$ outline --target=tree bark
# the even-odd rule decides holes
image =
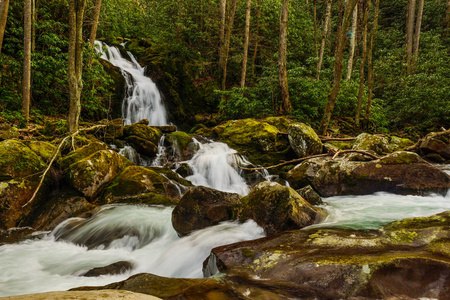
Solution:
[[[255,46],[253,54],[252,67],[252,74],[255,74],[255,67],[258,50],[259,42],[260,27],[261,19],[261,0],[258,0],[257,3],[257,24],[255,42]]]
[[[82,29],[86,0],[69,0],[69,42],[68,65],[68,77],[70,102],[69,113],[69,129],[72,134],[78,130],[79,119],[81,108],[81,94],[83,86],[82,81],[82,66],[83,52]]]
[[[93,23],[91,28],[89,41],[90,43],[90,47],[93,48],[95,47],[96,34],[97,32],[98,25],[101,9],[101,4],[102,0],[97,0],[95,4],[94,11],[93,19]],[[92,57],[89,57],[88,64],[89,65],[93,64],[92,63]]]
[[[291,113],[293,109],[289,98],[289,94],[287,76],[287,30],[288,18],[289,0],[283,0],[281,9],[280,18],[280,38],[279,61],[279,81],[281,92],[281,97],[283,105],[282,107],[282,111],[285,115]]]
[[[367,43],[368,19],[370,8],[370,2],[366,3],[365,2],[363,22],[363,27],[362,48],[363,48],[362,52],[362,56],[360,66],[360,77],[358,97],[358,101],[355,116],[355,124],[357,128],[359,128],[363,94],[364,88],[364,77],[365,79],[364,72],[365,63],[367,56]]]
[[[220,0],[221,21],[220,24],[220,31],[219,52],[219,68],[222,69],[223,67],[224,52],[225,42],[225,37],[226,17],[226,8],[227,0]]]
[[[246,21],[245,27],[244,42],[244,46],[243,61],[241,79],[240,86],[242,89],[245,85],[246,76],[247,68],[248,47],[249,43],[249,33],[250,27],[251,7],[251,0],[247,0]]]
[[[413,55],[413,51],[414,29],[414,22],[415,12],[416,0],[408,0],[407,16],[406,33],[406,43],[407,53],[406,57],[407,65],[407,73],[410,74],[412,73]]]
[[[331,14],[332,0],[328,0],[327,3],[326,14],[324,24],[324,28],[322,36],[320,51],[318,60],[317,69],[317,80],[321,79],[320,78],[320,74],[323,61],[324,50],[325,48],[326,38],[328,34],[328,29],[330,25],[331,19]]]
[[[26,120],[30,119],[29,118],[30,96],[31,74],[31,33],[32,5],[31,0],[25,0],[24,5],[24,53],[23,70],[22,93],[22,106],[23,114]]]
[[[446,27],[447,29],[450,28],[450,0],[447,0],[446,7],[446,15],[445,19],[446,23]]]
[[[33,53],[35,52],[35,48],[36,42],[35,43],[36,37],[36,23],[37,19],[36,4],[36,0],[32,0],[32,4],[31,25],[31,52]]]
[[[373,25],[370,36],[369,44],[368,49],[368,97],[366,105],[365,116],[365,120],[369,122],[370,116],[372,103],[373,93],[373,81],[374,77],[373,72],[373,64],[372,59],[374,38],[375,36],[378,24],[379,12],[379,8],[380,0],[377,0],[376,5]]]
[[[223,65],[222,90],[226,90],[227,65],[229,52],[230,45],[231,33],[233,26],[236,9],[237,0],[233,0],[232,5],[231,11],[229,17],[228,23],[226,27],[225,46],[224,52]]]
[[[338,45],[337,49],[335,53],[335,63],[333,71],[333,82],[331,90],[328,96],[324,114],[319,128],[319,134],[325,135],[329,124],[339,90],[342,77],[343,67],[343,56],[345,48],[346,40],[346,29],[348,28],[353,10],[357,4],[357,0],[348,0],[345,8],[342,22],[341,27],[338,33]]]
[[[411,71],[413,72],[416,63],[418,58],[419,52],[419,48],[420,38],[421,28],[423,13],[424,4],[424,0],[419,0],[418,7],[417,17],[416,21],[415,34],[413,52],[413,56],[412,69]]]
[[[1,4],[0,5],[0,52],[1,54],[3,40],[6,24],[9,6],[9,0],[3,0]]]
[[[313,5],[313,9],[314,27],[314,37],[315,49],[316,57],[318,57],[318,49],[317,32],[317,0],[314,0]]]
[[[359,5],[356,5],[353,12],[352,26],[351,29],[352,35],[350,41],[350,49],[348,61],[347,70],[347,75],[346,79],[348,80],[351,79],[352,72],[353,68],[353,64],[355,49],[355,44],[357,32],[358,6]]]

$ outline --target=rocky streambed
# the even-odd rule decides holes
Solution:
[[[305,124],[292,122],[284,118],[231,120],[212,128],[199,125],[189,134],[175,130],[174,126],[150,127],[145,120],[125,127],[121,119],[91,127],[85,134],[63,144],[41,185],[40,180],[62,139],[49,136],[48,131],[55,132],[62,129],[51,123],[38,130],[36,136],[26,138],[6,122],[1,125],[0,162],[0,258],[9,269],[34,264],[36,275],[3,270],[0,290],[7,291],[3,296],[51,290],[51,287],[26,290],[23,286],[45,286],[36,279],[40,276],[46,281],[70,277],[71,283],[62,280],[58,290],[95,285],[104,287],[87,287],[82,289],[117,289],[152,295],[164,299],[259,299],[418,298],[423,297],[441,299],[450,298],[450,231],[449,200],[450,175],[430,162],[447,162],[450,158],[450,133],[432,133],[417,143],[402,138],[362,134],[352,141],[322,140]],[[339,214],[356,215],[364,206],[358,200],[378,206],[375,214],[382,216],[372,226],[360,227],[339,222]],[[290,160],[298,160],[297,164],[287,164],[273,169],[272,176],[259,169]],[[232,146],[205,147],[202,142],[211,143],[204,136]],[[344,208],[334,204],[336,200],[351,204]],[[395,209],[398,215],[382,219]],[[29,201],[39,185],[39,190],[33,201]],[[197,264],[191,270],[190,260]],[[51,277],[43,276],[51,270]]]

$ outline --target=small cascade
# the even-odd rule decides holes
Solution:
[[[188,163],[193,171],[193,175],[186,177],[186,179],[191,181],[195,185],[200,185],[210,187],[221,191],[238,193],[242,195],[247,195],[249,192],[249,188],[241,175],[240,175],[238,166],[243,166],[251,164],[248,161],[239,155],[236,150],[232,149],[225,144],[220,142],[214,142],[206,144],[199,144],[200,148],[190,161]]]
[[[158,152],[155,159],[152,161],[151,165],[155,167],[162,166],[167,162],[167,157],[166,148],[164,144],[165,142],[165,135],[163,135],[160,140],[158,144]]]
[[[107,60],[115,66],[119,67],[126,81],[127,88],[126,95],[123,102],[122,109],[122,116],[126,126],[144,119],[149,119],[149,125],[160,126],[168,125],[166,109],[162,101],[161,95],[155,83],[148,77],[144,75],[145,71],[145,67],[141,67],[133,55],[129,51],[127,53],[131,60],[124,58],[117,47],[110,47],[104,43],[97,41],[95,43],[97,52],[101,53],[103,59]]]
[[[137,152],[133,147],[129,146],[125,146],[125,147],[120,149],[118,153],[124,156],[130,160],[132,162],[137,165],[141,165],[140,164],[142,160]]]

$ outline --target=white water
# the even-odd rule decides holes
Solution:
[[[168,125],[167,116],[167,112],[162,100],[160,93],[154,82],[148,77],[144,75],[145,67],[141,67],[132,54],[127,51],[130,61],[123,57],[117,47],[111,47],[97,40],[95,43],[97,51],[102,54],[101,58],[107,60],[115,66],[119,67],[126,81],[127,88],[126,95],[123,102],[122,109],[122,116],[126,126],[144,119],[149,119],[149,125],[159,126]]]
[[[194,185],[200,185],[213,188],[221,191],[238,193],[242,195],[246,195],[249,193],[249,189],[245,181],[239,173],[238,165],[243,166],[250,164],[247,160],[239,155],[236,150],[232,149],[225,144],[220,142],[213,142],[206,144],[199,144],[200,148],[190,161],[188,163],[192,169],[194,174],[190,176],[186,177],[186,179],[191,181]]]
[[[127,158],[132,162],[137,165],[140,165],[141,161],[141,159],[139,155],[135,149],[133,147],[129,146],[125,146],[125,147],[120,149],[118,153],[121,155],[125,156]]]
[[[225,222],[216,226],[197,231],[186,237],[179,238],[171,225],[171,216],[172,208],[165,208],[123,205],[105,208],[88,221],[69,231],[66,237],[69,241],[58,240],[68,228],[64,227],[69,223],[80,221],[80,219],[72,219],[59,226],[50,234],[39,240],[29,240],[16,244],[0,246],[0,297],[5,296],[61,290],[87,285],[104,285],[126,279],[131,275],[144,272],[169,277],[202,277],[202,264],[213,247],[240,241],[263,237],[263,230],[252,221],[241,224],[234,222]],[[108,265],[119,261],[128,261],[134,265],[133,271],[113,276],[86,277],[80,276],[90,269]],[[118,231],[123,234],[113,241],[101,245],[101,238]],[[99,242],[93,249],[80,244],[89,240]],[[70,241],[78,241],[78,245]]]
[[[322,199],[327,204],[320,206],[327,211],[329,215],[322,223],[310,226],[307,228],[327,228],[334,227],[356,229],[377,229],[391,222],[405,218],[427,216],[450,210],[450,191],[446,196],[438,195],[419,196],[409,195],[399,195],[380,192],[372,195],[356,196],[343,196],[333,197]]]

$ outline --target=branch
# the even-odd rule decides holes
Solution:
[[[357,138],[354,137],[346,138],[334,138],[322,136],[319,136],[319,138],[320,138],[322,142],[327,141],[353,141]]]

